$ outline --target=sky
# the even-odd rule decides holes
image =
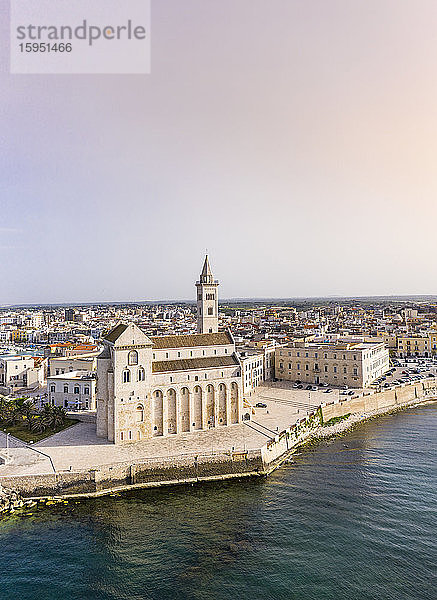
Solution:
[[[9,75],[9,2],[0,0],[0,304],[192,299],[207,248],[222,298],[436,294],[437,154],[437,3],[433,0],[215,0],[152,0],[152,72],[147,75]]]

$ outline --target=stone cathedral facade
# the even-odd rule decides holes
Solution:
[[[241,422],[243,409],[242,384],[242,368],[236,353],[235,344],[230,331],[218,332],[218,281],[214,280],[207,256],[197,286],[197,334],[149,337],[135,324],[119,323],[104,339],[104,348],[97,360],[97,435],[118,444],[165,436],[184,434],[189,432],[229,426]]]

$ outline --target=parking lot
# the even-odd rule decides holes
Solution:
[[[404,383],[412,383],[426,377],[432,378],[437,376],[437,360],[417,358],[418,359],[409,358],[407,359],[393,359],[391,362],[392,366],[389,372],[374,382],[371,387],[374,389],[387,388]]]

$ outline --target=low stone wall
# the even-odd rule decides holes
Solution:
[[[62,472],[54,474],[10,477],[1,477],[0,482],[6,487],[14,487],[26,498],[95,494],[109,492],[113,489],[183,483],[264,474],[264,467],[261,450],[253,451],[206,455],[171,457],[164,459],[152,459],[130,463],[117,463],[82,472]]]
[[[385,408],[390,409],[417,400],[424,399],[434,393],[437,393],[436,383],[432,380],[427,379],[414,384],[404,385],[379,392],[372,392],[366,393],[362,396],[345,399],[325,405],[321,405],[324,423],[333,418],[343,416],[347,414],[365,413],[369,413],[380,410]]]

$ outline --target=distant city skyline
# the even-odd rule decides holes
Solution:
[[[0,111],[2,122],[0,149],[0,305],[193,299],[206,247],[223,298],[287,298],[428,295],[436,294],[435,238],[437,183],[434,160],[437,153],[437,82],[435,74],[437,3],[426,0],[422,2],[385,0],[375,3],[342,0],[299,2],[291,0],[216,2],[166,0],[152,3],[152,73],[144,76],[26,76],[9,74],[9,10],[7,0],[0,0]]]

